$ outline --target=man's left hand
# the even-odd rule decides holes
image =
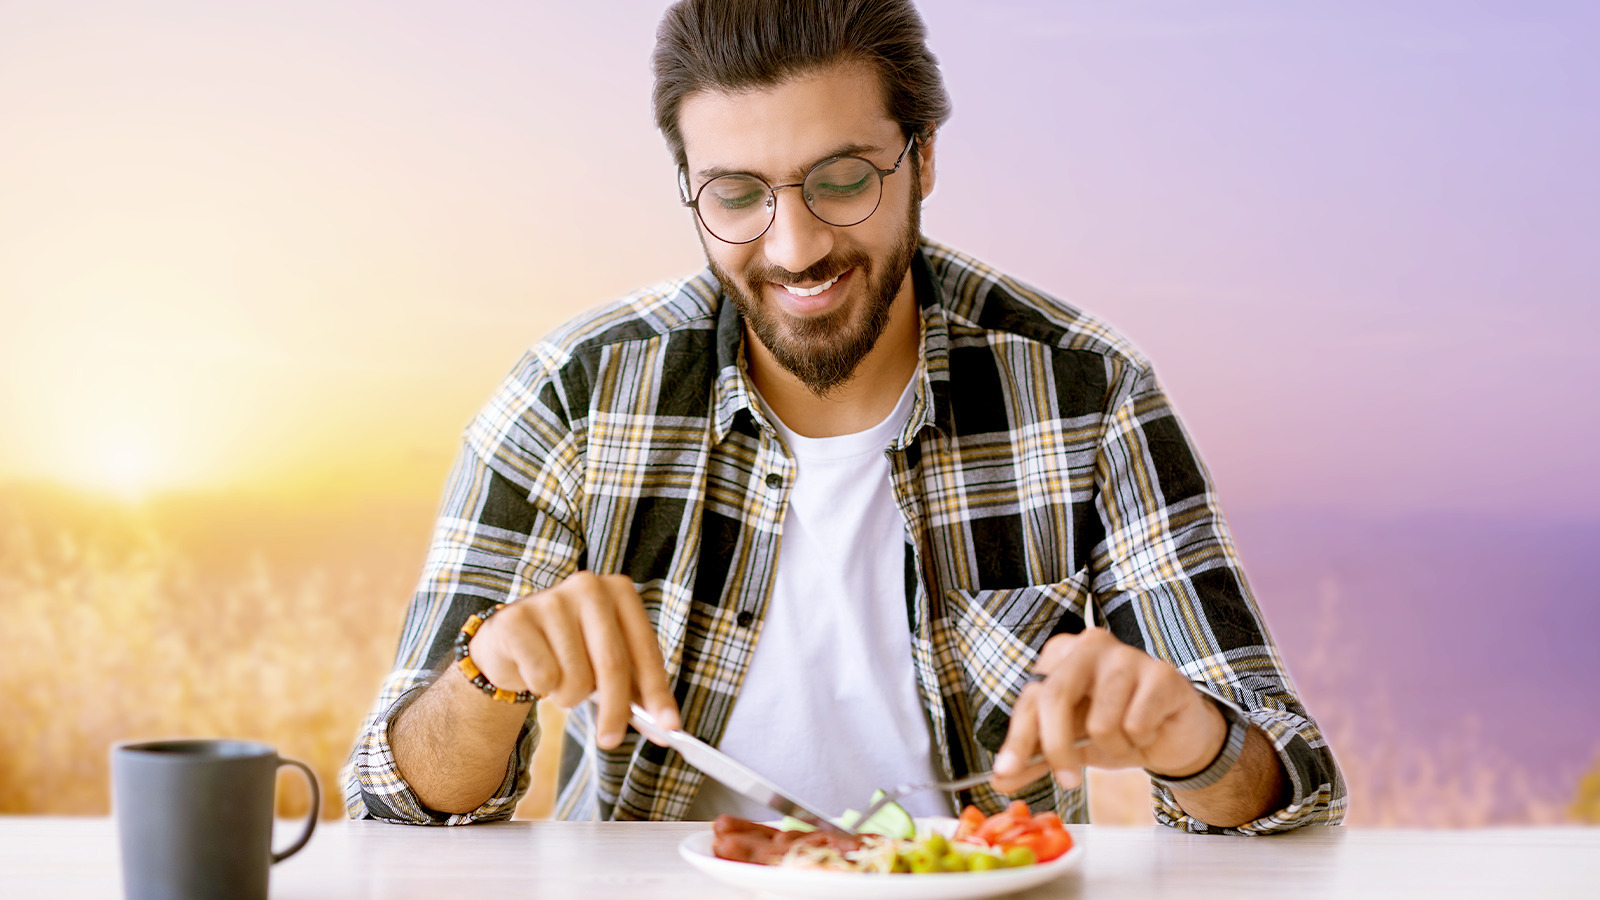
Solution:
[[[1007,736],[996,758],[993,786],[1004,794],[1018,790],[1050,769],[1064,788],[1078,787],[1083,765],[1109,769],[1140,767],[1177,779],[1202,771],[1221,750],[1228,725],[1212,701],[1200,692],[1175,667],[1121,642],[1104,628],[1087,628],[1081,634],[1053,636],[1042,648],[1035,667],[1035,679],[1023,688],[1013,713]],[[1023,763],[1042,752],[1046,763],[1028,768]],[[1090,740],[1086,747],[1075,746],[1082,736]]]

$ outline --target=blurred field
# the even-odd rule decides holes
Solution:
[[[0,813],[103,814],[109,812],[107,752],[115,741],[182,736],[225,736],[262,740],[314,767],[324,786],[322,816],[343,814],[336,776],[387,667],[431,523],[433,500],[171,496],[132,506],[58,489],[16,486],[0,489],[0,621],[5,622],[0,672],[0,721],[7,723],[0,751]],[[1600,820],[1600,769],[1581,785],[1577,775],[1552,780],[1536,760],[1507,760],[1486,749],[1469,722],[1428,747],[1406,744],[1389,725],[1397,714],[1382,697],[1342,697],[1337,691],[1355,660],[1322,650],[1290,663],[1333,741],[1352,786],[1351,825],[1447,827]],[[1094,820],[1131,823],[1151,820],[1142,774],[1092,772]],[[517,811],[524,818],[549,812],[557,742],[548,741],[535,761],[536,789]],[[303,812],[307,801],[296,776],[285,774],[279,813]],[[548,736],[559,734],[559,711],[544,710]]]

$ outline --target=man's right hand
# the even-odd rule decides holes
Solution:
[[[470,641],[470,656],[493,685],[509,691],[532,690],[568,710],[593,695],[596,707],[596,740],[600,747],[611,750],[621,743],[630,717],[630,702],[640,702],[665,729],[682,727],[677,705],[669,687],[657,637],[633,582],[626,576],[577,572],[550,588],[515,601],[487,620]]]

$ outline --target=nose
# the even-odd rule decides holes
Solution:
[[[831,253],[833,242],[832,228],[818,219],[805,205],[801,187],[793,185],[793,189],[778,189],[774,221],[761,239],[763,253],[772,264],[792,272],[802,272]]]

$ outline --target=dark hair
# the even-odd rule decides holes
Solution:
[[[872,66],[880,76],[887,113],[907,135],[944,123],[952,109],[934,56],[926,46],[926,28],[910,0],[679,0],[662,17],[652,58],[655,80],[652,100],[656,121],[677,164],[686,163],[679,113],[684,97],[705,89],[736,91],[774,86],[796,75],[839,62],[858,61]]]

